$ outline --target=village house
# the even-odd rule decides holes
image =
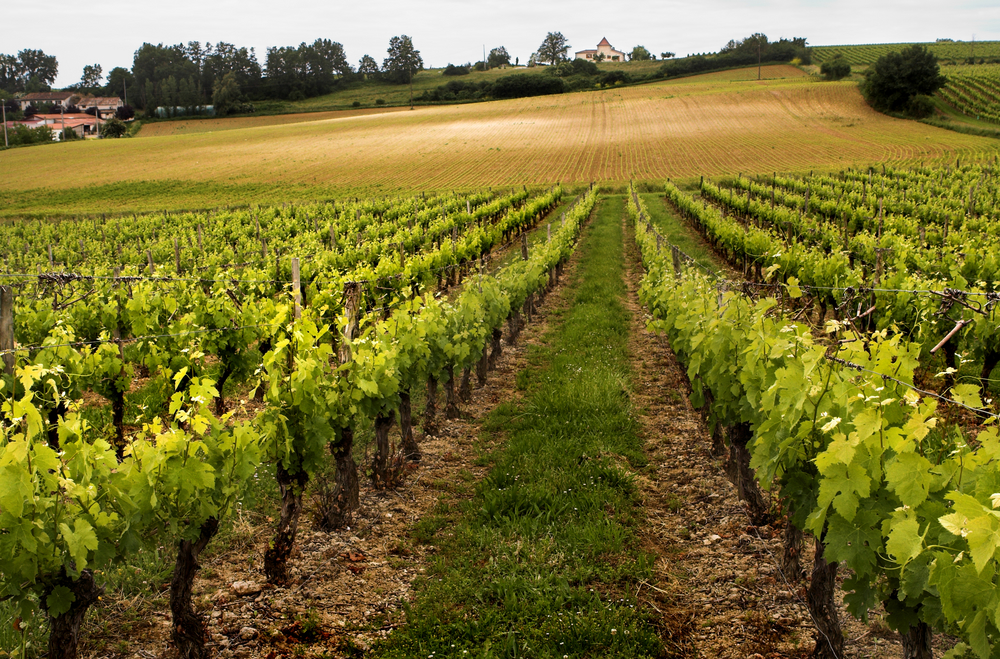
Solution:
[[[52,104],[57,106],[68,107],[72,104],[72,100],[77,96],[70,92],[36,92],[27,94],[17,99],[22,111],[31,106],[37,107],[44,104]]]
[[[626,54],[613,48],[606,38],[602,38],[596,49],[577,51],[574,56],[578,59],[584,59],[594,61],[619,61],[624,62],[626,59]]]
[[[124,105],[121,99],[117,97],[88,97],[78,101],[77,105],[81,110],[86,110],[92,107],[97,109],[104,117],[117,111],[118,108]]]

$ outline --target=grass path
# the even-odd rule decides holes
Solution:
[[[633,470],[646,462],[630,402],[631,373],[628,343],[632,317],[625,305],[621,197],[610,197],[600,204],[580,246],[579,264],[551,314],[551,328],[529,357],[530,367],[518,374],[521,402],[502,405],[489,416],[483,428],[484,442],[503,432],[505,441],[487,457],[492,467],[473,497],[434,538],[441,544],[441,556],[429,570],[420,595],[410,609],[407,622],[376,653],[388,657],[473,656],[482,657],[659,656],[663,648],[652,621],[631,595],[637,583],[651,575],[652,558],[639,545],[635,528],[643,517]]]

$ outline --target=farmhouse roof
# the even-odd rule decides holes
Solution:
[[[99,105],[112,105],[121,104],[121,99],[118,97],[91,97],[80,100],[79,107],[89,107]]]
[[[588,49],[586,50],[576,51],[576,54],[597,53],[598,51],[595,49]]]
[[[37,101],[41,102],[64,101],[74,95],[70,92],[36,92],[27,94],[17,100],[22,102],[26,101],[31,102]]]
[[[606,38],[602,38],[601,42],[599,42],[598,47],[605,46],[612,47],[611,45]]]

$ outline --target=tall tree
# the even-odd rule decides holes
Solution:
[[[498,68],[498,67],[510,64],[510,57],[505,47],[501,46],[502,47],[493,48],[488,55],[487,63],[490,68]]]
[[[359,62],[358,73],[364,75],[366,78],[379,76],[380,70],[377,61],[366,53]]]
[[[382,69],[384,75],[391,81],[400,84],[408,82],[414,74],[423,69],[423,62],[419,51],[415,49],[410,37],[406,35],[392,37],[387,50],[388,56],[383,62]]]
[[[216,79],[212,97],[213,105],[217,116],[224,116],[232,112],[236,107],[239,101],[240,91],[236,76],[233,72],[228,72],[219,79]]]
[[[145,43],[135,52],[132,71],[139,93],[136,98],[130,99],[132,104],[145,109],[155,108],[161,101],[169,105],[177,105],[177,93],[179,81],[187,78],[197,79],[199,75],[198,65],[190,60],[186,47],[182,44],[168,46]],[[170,90],[164,89],[171,77]],[[158,102],[152,103],[153,98]]]
[[[41,50],[24,49],[17,54],[22,66],[26,81],[34,81],[39,84],[49,86],[54,82],[58,72],[58,64],[55,56],[48,56]]]
[[[103,78],[103,67],[99,64],[92,65],[84,65],[80,86],[85,89],[95,89],[101,86],[101,82]]]
[[[571,46],[561,32],[549,32],[543,41],[537,52],[537,61],[542,62],[547,62],[552,65],[568,59],[567,52]]]
[[[55,57],[46,55],[42,50],[25,49],[19,52],[16,56],[0,54],[0,88],[9,92],[40,91],[46,90],[55,80],[58,70],[58,64]]]
[[[258,62],[253,48],[240,47],[224,42],[219,42],[209,52],[204,59],[202,75],[202,88],[206,90],[211,89],[228,73],[233,73],[242,92],[253,95],[259,90],[263,75],[262,68]]]
[[[629,58],[630,61],[645,61],[654,60],[655,58],[644,46],[638,45],[633,48]]]
[[[136,90],[134,86],[135,79],[129,70],[122,67],[116,67],[108,73],[106,84],[101,93],[106,96],[110,96],[125,97],[130,95],[136,97]]]
[[[879,58],[865,73],[865,79],[861,85],[861,90],[866,99],[876,110],[894,112],[906,110],[913,98],[919,95],[931,95],[943,86],[948,81],[941,75],[936,57],[924,46],[915,44],[897,53],[889,53]]]

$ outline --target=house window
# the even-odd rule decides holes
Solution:
[[[612,56],[612,61],[618,61],[619,59],[619,57],[617,56]]]

